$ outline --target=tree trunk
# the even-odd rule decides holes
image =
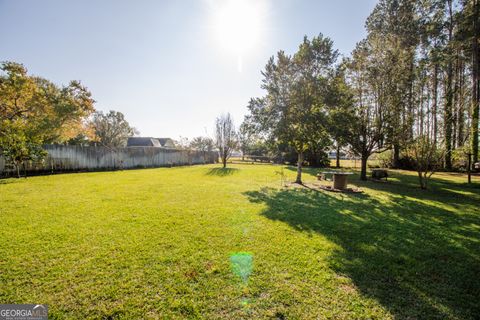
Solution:
[[[336,168],[340,168],[340,146],[337,142],[336,157]]]
[[[453,118],[452,113],[453,95],[452,86],[453,70],[451,61],[449,61],[447,69],[447,79],[446,98],[444,114],[445,133],[445,169],[450,170],[452,169],[452,157],[451,159],[452,151],[452,135],[453,131],[452,128]]]
[[[360,179],[366,181],[367,179],[367,165],[368,155],[364,154],[362,154],[361,161],[361,172]]]
[[[452,83],[453,71],[451,62],[449,61],[447,69],[447,79],[446,98],[444,114],[444,119],[445,129],[444,133],[445,137],[445,169],[450,170],[452,169],[452,161],[451,157],[452,153],[452,132],[453,134],[452,127],[453,120],[452,113],[452,106],[453,98]]]
[[[222,160],[223,168],[226,168],[227,162],[227,154],[224,153],[222,156]]]
[[[434,143],[436,146],[437,140],[437,130],[438,132],[437,125],[437,120],[438,100],[438,65],[435,61],[433,79],[433,104],[432,108],[433,126],[433,135]]]
[[[17,162],[15,166],[16,168],[17,174],[17,178],[20,178],[20,166],[18,162]]]
[[[479,162],[478,161],[479,133],[479,118],[480,96],[480,85],[479,76],[480,69],[479,62],[480,48],[479,50],[478,40],[480,36],[479,10],[480,4],[478,0],[474,1],[473,15],[474,31],[474,35],[472,38],[472,111],[471,134],[471,147],[473,155],[473,163]]]
[[[393,168],[399,168],[400,166],[400,148],[398,144],[394,144],[393,147],[393,158],[392,165],[393,163]]]
[[[453,76],[453,70],[452,57],[450,51],[447,57],[448,61],[447,67],[446,92],[446,99],[444,109],[444,117],[445,133],[444,131],[445,139],[445,169],[450,170],[452,169],[452,125],[453,119],[452,115],[453,99],[453,90],[452,86]],[[453,19],[452,4],[452,0],[448,0],[449,12],[450,17],[449,32],[448,39],[451,43],[453,34]]]
[[[472,156],[469,152],[468,157],[467,168],[468,182],[470,185],[471,183],[471,162]]]
[[[464,78],[465,72],[465,67],[463,62],[460,62],[459,73],[459,81],[457,97],[458,108],[457,113],[457,123],[458,121],[457,130],[457,146],[460,147],[464,145],[464,121],[465,123],[464,114],[464,90],[465,76]]]
[[[422,189],[426,189],[426,186],[423,175],[421,171],[418,171],[419,182],[421,190]]]
[[[302,166],[304,158],[304,156],[303,152],[299,152],[298,154],[297,167],[297,175],[295,183],[302,184],[301,175],[302,177]]]

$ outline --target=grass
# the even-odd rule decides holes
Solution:
[[[138,318],[195,319],[236,319],[240,318],[305,319],[333,318],[404,319],[475,319],[480,313],[480,240],[479,183],[468,186],[463,175],[437,174],[429,191],[418,190],[414,173],[395,171],[387,183],[361,182],[353,178],[353,183],[365,190],[364,194],[338,194],[280,185],[281,166],[265,165],[233,165],[225,171],[217,165],[60,175],[4,180],[0,185],[0,303],[48,303],[50,319],[134,319]],[[284,172],[291,181],[295,174],[294,168],[285,167]],[[307,169],[305,180],[313,180],[317,170]]]

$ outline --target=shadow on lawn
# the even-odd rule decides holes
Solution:
[[[212,168],[207,171],[206,175],[215,176],[226,176],[231,175],[238,172],[240,170],[236,168]]]
[[[267,204],[267,208],[261,213],[268,218],[284,222],[301,232],[315,232],[323,235],[343,248],[332,255],[330,263],[334,270],[351,278],[362,294],[376,299],[397,318],[473,318],[480,314],[480,306],[477,299],[480,293],[480,249],[477,241],[480,237],[480,216],[476,212],[477,196],[462,195],[462,210],[450,211],[441,205],[451,206],[452,198],[436,195],[431,192],[422,194],[417,189],[406,192],[397,189],[390,193],[386,201],[380,201],[365,194],[340,196],[306,189],[290,189],[286,190],[264,189],[246,193],[251,202]],[[369,182],[376,188],[388,190],[392,185]]]
[[[5,184],[9,184],[14,183],[14,179],[10,178],[0,178],[0,185]]]

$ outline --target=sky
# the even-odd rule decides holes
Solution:
[[[242,121],[250,98],[264,95],[261,89],[262,71],[269,57],[281,49],[290,54],[294,53],[304,36],[313,37],[320,33],[331,38],[341,54],[348,56],[355,44],[365,36],[364,23],[375,4],[375,0],[186,0],[179,1],[141,0],[88,0],[76,1],[54,0],[0,0],[0,61],[13,61],[23,63],[31,74],[44,77],[59,85],[66,84],[71,80],[80,80],[92,93],[96,109],[104,111],[115,110],[124,113],[130,124],[139,130],[141,136],[181,138],[205,135],[212,136],[215,118],[222,113],[230,112],[238,126]]]

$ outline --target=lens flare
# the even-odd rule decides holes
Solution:
[[[234,274],[241,278],[244,285],[248,283],[249,276],[251,275],[253,268],[253,257],[251,253],[245,252],[239,252],[231,254],[230,259],[231,267]]]

